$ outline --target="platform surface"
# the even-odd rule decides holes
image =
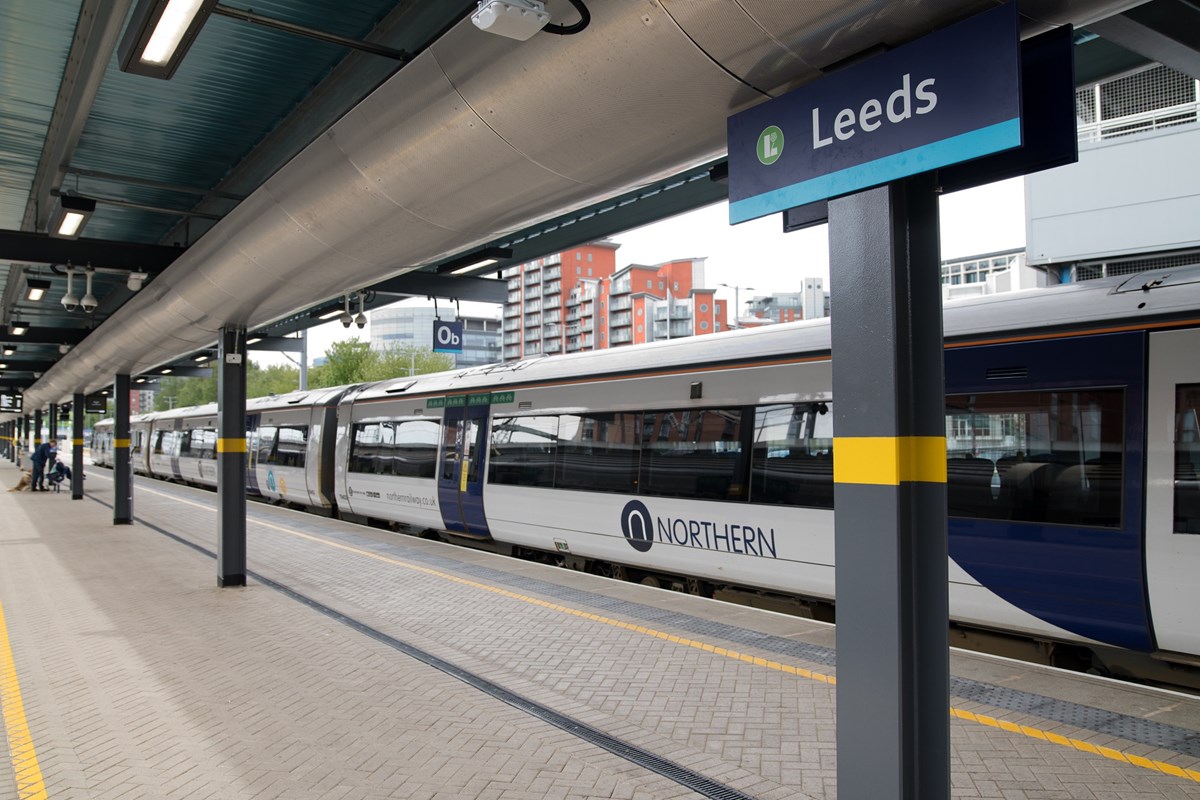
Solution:
[[[0,742],[0,800],[100,798],[490,798],[835,798],[836,788],[834,629],[829,625],[601,578],[252,503],[248,510],[249,586],[216,587],[216,494],[137,478],[132,526],[112,526],[110,473],[93,469],[82,501],[64,493],[0,493],[0,685],[6,738]],[[956,651],[952,656],[952,785],[955,798],[1200,798],[1200,699]],[[16,469],[0,461],[0,484],[15,485]]]

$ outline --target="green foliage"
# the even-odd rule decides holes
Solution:
[[[396,347],[383,352],[372,351],[367,342],[350,339],[332,345],[325,353],[326,364],[308,369],[308,386],[313,389],[376,381],[413,374],[423,374],[448,370],[454,367],[453,356],[410,347]],[[155,411],[217,402],[218,384],[214,366],[212,376],[203,378],[162,377],[155,398]],[[251,361],[247,365],[247,398],[295,392],[299,385],[299,369],[289,365],[261,367]]]

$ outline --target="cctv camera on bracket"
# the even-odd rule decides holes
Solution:
[[[525,42],[549,23],[551,15],[545,11],[544,3],[539,0],[481,0],[477,9],[471,16],[472,23],[481,30]]]

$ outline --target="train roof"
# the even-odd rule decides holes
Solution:
[[[944,305],[944,337],[949,344],[978,340],[1003,341],[1093,330],[1097,332],[1185,322],[1200,314],[1200,266],[1142,272],[1134,275],[950,301]],[[453,393],[483,386],[498,388],[602,374],[646,371],[683,366],[798,356],[818,356],[830,353],[830,320],[825,318],[655,342],[636,346],[536,358],[514,362],[383,381],[365,387],[355,395],[355,401],[408,395]]]

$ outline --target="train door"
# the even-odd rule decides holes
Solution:
[[[954,349],[946,352],[949,543],[952,559],[978,582],[1014,606],[1063,629],[1102,642],[1141,651],[1154,650],[1142,553],[1145,374],[1145,335],[1137,332]]]
[[[450,407],[445,408],[441,461],[438,482],[439,501],[446,530],[479,538],[491,538],[484,512],[483,487],[487,449],[489,405]]]
[[[1146,480],[1147,487],[1146,556],[1150,605],[1158,646],[1164,650],[1191,654],[1200,653],[1200,627],[1196,622],[1196,609],[1200,607],[1200,583],[1195,579],[1200,567],[1200,388],[1200,365],[1196,358],[1200,332],[1191,330],[1154,333],[1150,337],[1150,348]]]

